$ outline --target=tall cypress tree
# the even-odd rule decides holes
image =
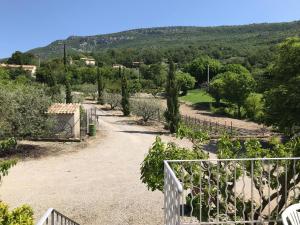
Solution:
[[[104,84],[103,77],[99,68],[99,66],[98,64],[97,71],[97,79],[98,95],[98,100],[97,98],[98,104],[104,104],[103,91],[104,93]]]
[[[65,86],[66,92],[66,103],[72,103],[72,98],[71,89],[71,85],[68,79],[66,78]]]
[[[66,103],[72,103],[72,96],[71,91],[72,93],[71,86],[67,73],[67,61],[66,56],[67,58],[66,53],[66,46],[64,43],[64,55],[63,57],[65,74],[66,74],[65,77],[65,87],[66,99]]]
[[[119,74],[121,75],[122,95],[122,100],[121,102],[123,114],[125,116],[129,116],[130,114],[130,108],[129,97],[128,86],[127,79],[125,74],[125,70],[123,68],[123,72],[121,74],[121,69],[119,66]]]
[[[64,50],[63,48],[64,52],[64,56],[63,60],[65,69],[66,71],[67,60],[66,56],[67,58],[66,53],[66,45],[64,42]]]
[[[169,71],[168,76],[166,89],[167,105],[167,109],[164,114],[165,117],[168,124],[168,127],[171,133],[175,133],[177,131],[180,120],[179,106],[178,97],[178,87],[176,82],[175,71],[175,67],[174,63],[170,59],[169,67]]]

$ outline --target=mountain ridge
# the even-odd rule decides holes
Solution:
[[[257,23],[245,25],[229,25],[202,27],[194,26],[171,26],[163,27],[141,28],[127,30],[113,33],[82,36],[73,35],[64,39],[53,41],[49,45],[32,49],[28,51],[45,59],[60,56],[63,50],[62,46],[65,42],[70,52],[79,53],[99,52],[107,49],[130,48],[140,49],[141,48],[170,48],[170,47],[211,45],[212,44],[225,46],[229,44],[233,46],[238,45],[243,45],[243,42],[247,41],[250,47],[267,46],[278,43],[289,36],[300,36],[300,20],[295,21],[278,23]]]

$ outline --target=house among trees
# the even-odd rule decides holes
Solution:
[[[86,57],[83,57],[79,59],[84,62],[86,65],[95,66],[96,64],[96,63],[95,59]]]
[[[114,64],[113,63],[112,68],[117,69],[121,68],[121,69],[125,68],[125,66],[120,64]]]
[[[53,127],[52,134],[52,138],[65,139],[80,139],[80,104],[71,104],[55,103],[50,106],[47,112],[53,120],[54,125]]]
[[[136,68],[140,66],[143,62],[137,61],[133,62],[132,63],[132,67]]]
[[[37,69],[38,68],[34,65],[24,65],[8,64],[0,64],[0,67],[12,69],[15,69],[20,68],[24,70],[24,71],[28,71],[32,77],[34,77]]]

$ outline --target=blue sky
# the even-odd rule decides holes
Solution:
[[[57,39],[64,39],[71,35],[88,35],[101,34],[121,31],[129,29],[149,27],[181,25],[204,26],[229,25],[268,22],[282,22],[287,21],[300,20],[300,0],[146,0],[64,0],[0,0],[0,58],[7,57],[13,52],[17,50],[25,51],[37,47],[44,46]]]

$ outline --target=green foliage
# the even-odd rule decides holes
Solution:
[[[225,66],[224,64],[220,70],[220,73],[230,72],[238,74],[248,74],[250,73],[248,69],[247,69],[243,66],[240,64],[225,64]]]
[[[19,51],[15,51],[17,52],[13,53],[11,57],[7,60],[8,64],[12,64],[23,65],[35,64],[36,62],[34,55],[31,53],[23,53]]]
[[[278,52],[278,56],[274,63],[272,70],[272,80],[273,84],[270,90],[265,93],[265,112],[266,116],[265,119],[268,124],[277,127],[282,131],[289,135],[292,135],[299,132],[300,122],[300,104],[299,106],[300,98],[300,72],[300,66],[299,62],[300,58],[300,38],[290,38],[285,41],[279,45]]]
[[[197,148],[190,150],[190,149],[178,147],[175,143],[168,143],[167,145],[163,143],[160,137],[156,137],[156,139],[142,163],[141,168],[141,178],[142,182],[146,184],[148,188],[152,191],[158,190],[163,191],[164,183],[164,165],[163,160],[182,160],[187,159],[185,160],[200,159],[207,158],[207,156],[204,152]]]
[[[169,67],[169,71],[166,89],[167,106],[167,110],[166,110],[164,115],[166,119],[168,126],[169,129],[171,133],[175,133],[177,131],[180,120],[179,106],[178,97],[178,87],[176,82],[175,71],[175,67],[173,62],[171,60]]]
[[[210,138],[207,132],[203,130],[199,129],[193,130],[195,129],[192,129],[188,126],[182,123],[180,123],[179,127],[176,133],[176,137],[181,139],[186,138],[190,140],[193,144],[201,144],[210,139]]]
[[[122,75],[121,73],[121,69],[120,67],[119,72],[121,75],[121,83],[122,87],[121,91],[122,93],[122,97],[121,104],[124,117],[125,116],[129,116],[130,114],[130,105],[129,98],[128,85],[126,76],[125,71],[124,69]]]
[[[8,170],[15,165],[16,165],[17,161],[15,160],[0,160],[0,181],[2,181],[3,176],[4,176],[8,175]]]
[[[116,93],[109,93],[105,92],[104,95],[104,102],[109,105],[110,105],[110,109],[112,110],[116,108],[116,107],[120,107],[121,106],[122,96],[120,94]]]
[[[244,106],[246,113],[247,117],[255,121],[262,121],[263,115],[264,103],[262,94],[254,93],[250,93],[248,97],[247,97],[245,101]]]
[[[214,100],[205,90],[201,89],[192,89],[194,90],[189,90],[187,95],[185,96],[180,97],[180,100],[192,103],[193,104],[205,103],[209,103],[214,102]]]
[[[244,103],[246,99],[254,88],[255,82],[253,78],[250,74],[246,73],[237,74],[235,73],[229,72],[225,72],[225,73],[218,75],[218,79],[222,79],[223,90],[221,92],[223,100],[224,99],[231,103],[236,104],[238,109],[238,116],[240,119],[241,115],[241,107]]]
[[[9,138],[5,140],[1,140],[0,143],[0,153],[5,153],[15,149],[17,145],[17,142],[15,138]]]
[[[197,79],[197,84],[199,85],[204,82],[207,81],[208,65],[209,67],[210,75],[210,79],[212,78],[219,73],[221,68],[221,64],[220,62],[209,57],[205,56],[206,57],[201,57],[194,59],[190,64],[186,65],[188,66],[184,69]]]
[[[161,105],[156,101],[152,99],[139,99],[131,101],[132,111],[133,114],[142,117],[142,118],[145,123],[149,121],[149,120],[153,120],[155,119],[159,120],[161,115],[160,114],[162,110]]]
[[[239,26],[203,27],[163,27],[147,29],[139,29],[110,34],[85,37],[73,37],[64,41],[69,47],[69,55],[72,51],[78,55],[80,55],[88,49],[93,52],[93,56],[107,64],[119,63],[130,67],[133,61],[142,61],[147,64],[151,64],[160,62],[165,58],[171,57],[173,61],[182,65],[192,60],[203,53],[215,58],[257,67],[263,67],[272,57],[274,43],[277,43],[285,38],[293,36],[299,35],[300,25],[300,21],[287,23],[255,24]],[[63,52],[60,42],[54,42],[43,48],[39,48],[29,51],[47,59],[61,56]],[[86,45],[81,45],[84,41]]]
[[[51,102],[49,97],[47,97],[44,91],[41,87],[35,86],[29,86],[17,84],[9,83],[7,84],[1,84],[0,95],[0,128],[1,126],[0,134],[0,138],[13,137],[19,138],[28,137],[35,137],[41,135],[45,133],[50,124],[46,113]]]
[[[185,96],[187,94],[188,90],[193,89],[195,85],[196,81],[194,77],[187,73],[181,72],[183,71],[179,71],[177,72],[176,73],[176,79],[179,90],[183,91],[182,92],[182,96]]]
[[[72,94],[71,85],[68,79],[66,79],[65,89],[66,97],[66,103],[72,103]]]
[[[156,87],[160,87],[164,86],[167,78],[167,72],[165,67],[160,63],[156,63],[158,64],[146,65],[141,65],[140,67],[140,71],[141,75],[144,79],[153,81],[153,82]]]
[[[97,102],[100,104],[104,104],[104,99],[103,95],[104,89],[104,84],[103,77],[99,68],[98,66],[97,71],[97,83],[98,93],[98,97]]]
[[[7,69],[3,68],[0,67],[0,80],[8,80],[9,78],[9,71]]]
[[[13,209],[15,210],[9,211],[8,207],[9,206],[2,202],[0,202],[0,224],[3,225],[32,225],[34,224],[33,219],[33,211],[30,206],[26,205]]]
[[[224,87],[224,82],[222,78],[216,77],[212,80],[209,85],[208,92],[216,101],[218,107],[220,104],[220,102],[223,95]]]

